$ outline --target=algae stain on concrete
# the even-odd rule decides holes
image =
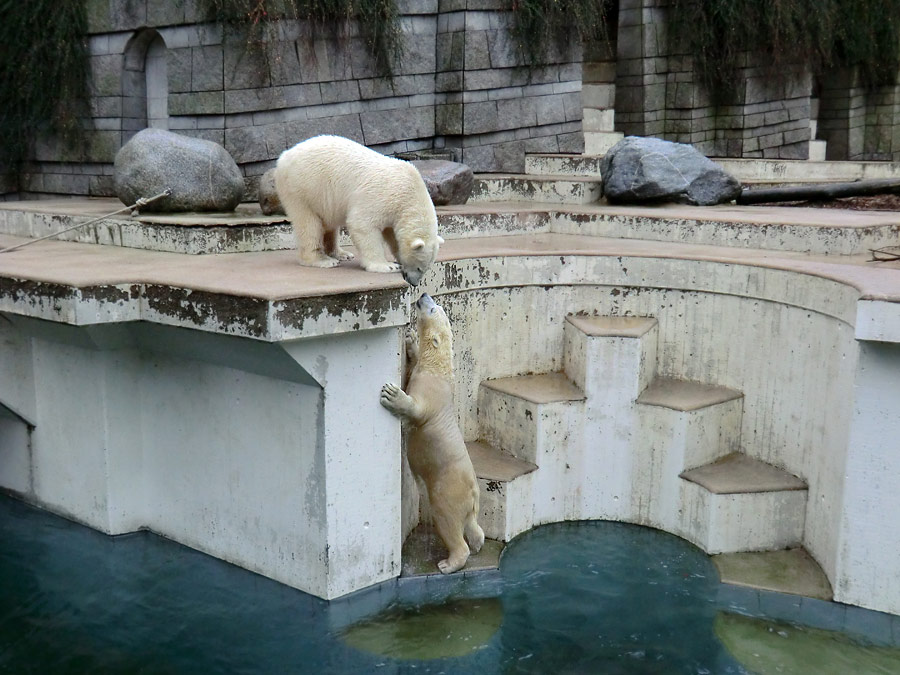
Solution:
[[[391,608],[373,617],[349,626],[341,635],[344,643],[356,649],[400,660],[411,660],[449,658],[463,656],[479,649],[490,640],[499,629],[503,618],[502,604],[499,598],[490,598],[453,600],[440,604]]]
[[[754,673],[765,675],[769,673],[807,675],[814,673],[818,675],[868,675],[900,673],[900,648],[866,645],[855,642],[842,633],[757,619],[729,613],[718,613],[714,621],[714,632],[733,657]]]

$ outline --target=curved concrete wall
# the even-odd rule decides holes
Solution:
[[[785,271],[701,261],[564,256],[559,258],[513,257],[449,262],[424,283],[446,308],[455,328],[456,403],[466,440],[478,440],[477,406],[479,385],[484,379],[563,370],[563,326],[567,314],[652,316],[659,321],[658,375],[726,386],[744,392],[741,446],[747,455],[786,469],[807,481],[809,488],[804,544],[831,578],[835,578],[843,492],[843,473],[852,407],[853,385],[858,349],[852,328],[858,291],[835,281]]]

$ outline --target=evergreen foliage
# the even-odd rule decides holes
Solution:
[[[391,75],[393,63],[402,55],[402,31],[399,24],[399,16],[395,0],[201,0],[214,20],[246,30],[248,45],[257,46],[267,40],[271,30],[282,20],[299,20],[327,30],[336,37],[345,33],[350,22],[356,20],[363,38],[375,62],[377,72],[386,75]]]
[[[766,53],[771,76],[777,76],[783,66],[791,64],[807,64],[816,75],[832,67],[858,67],[866,85],[878,85],[896,82],[900,61],[900,0],[771,0],[765,3],[754,0],[674,0],[674,20],[670,22],[670,41],[685,43],[705,84],[715,94],[727,94],[739,80],[737,73],[746,52]]]
[[[562,51],[576,38],[582,42],[604,42],[608,40],[607,27],[607,14],[610,6],[614,0],[511,0],[510,9],[512,13],[511,33],[517,47],[527,63],[532,66],[539,65],[552,48]]]
[[[39,130],[53,131],[72,145],[83,139],[82,122],[88,97],[88,80],[87,17],[83,0],[0,0],[0,91],[2,95],[0,112],[0,172],[14,172],[26,156],[30,142]]]

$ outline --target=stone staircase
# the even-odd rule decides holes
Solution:
[[[605,519],[653,526],[686,538],[710,553],[771,550],[801,545],[805,518],[807,487],[797,476],[741,453],[740,437],[743,393],[725,387],[662,377],[656,374],[658,323],[649,317],[598,317],[569,315],[564,323],[564,371],[482,381],[478,396],[478,426],[481,440],[467,444],[481,487],[481,523],[487,536],[504,542],[539,524],[566,520]]]
[[[600,167],[603,155],[609,148],[605,146],[588,154],[526,154],[524,174],[477,174],[469,203],[516,202],[530,202],[550,204],[578,205],[595,203],[601,198]],[[744,184],[770,187],[801,185],[811,182],[847,182],[869,178],[897,178],[900,172],[895,162],[833,162],[802,160],[766,160],[714,158],[716,162]]]

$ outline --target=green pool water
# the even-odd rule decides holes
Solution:
[[[853,672],[900,672],[894,647],[869,647],[825,631],[804,630],[734,615],[722,604],[717,574],[706,556],[685,541],[654,530],[609,522],[564,523],[539,528],[512,541],[502,559],[500,573],[404,580],[330,604],[148,533],[111,538],[5,497],[0,497],[0,673],[700,673],[796,672],[797,655],[817,653],[816,639],[858,664],[871,662],[872,669]],[[822,667],[841,662],[833,656]]]

